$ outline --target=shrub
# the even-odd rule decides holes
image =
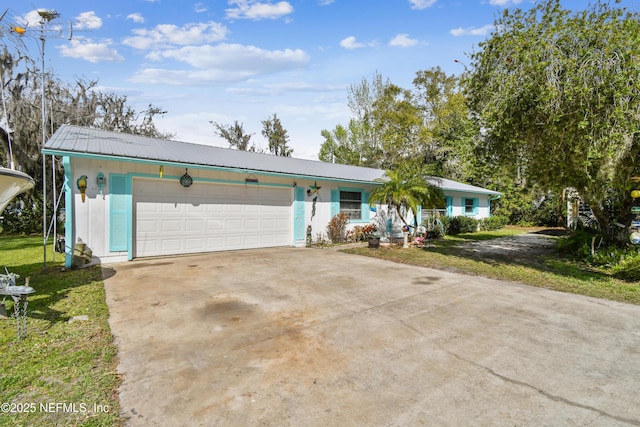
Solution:
[[[26,235],[42,232],[42,202],[37,200],[33,205],[22,205],[19,201],[15,201],[8,205],[2,215],[4,218],[1,224],[3,233],[12,234],[22,234]],[[46,218],[51,219],[51,211],[49,211]]]
[[[577,230],[570,234],[559,239],[557,249],[562,252],[581,262],[586,263],[604,270],[611,274],[617,278],[629,281],[640,281],[640,249],[629,245],[622,247],[610,244],[606,244],[606,241],[596,232],[589,230]]]
[[[458,216],[454,217],[444,217],[448,219],[444,222],[446,234],[455,235],[463,233],[469,233],[476,232],[478,228],[478,220],[470,217],[464,216]]]
[[[346,228],[349,221],[349,217],[345,213],[340,213],[332,218],[329,223],[327,227],[327,236],[329,240],[333,243],[343,242],[347,240],[347,230]]]
[[[441,217],[443,218],[424,220],[422,226],[424,229],[426,234],[423,236],[430,240],[442,238],[445,236],[445,232],[446,228],[445,222],[447,217]]]
[[[352,229],[348,231],[347,236],[347,241],[354,242],[366,241],[371,237],[373,237],[375,232],[377,231],[377,227],[373,224],[368,224],[363,226],[357,225]]]
[[[508,224],[509,218],[505,216],[501,216],[495,215],[497,216],[492,216],[488,218],[481,220],[480,228],[483,230],[488,231],[498,230],[502,228]]]

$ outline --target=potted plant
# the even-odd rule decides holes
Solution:
[[[371,248],[379,248],[380,244],[380,236],[376,235],[370,235],[368,238],[368,247]]]

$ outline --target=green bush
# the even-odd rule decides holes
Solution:
[[[8,205],[2,214],[3,218],[1,225],[3,234],[22,234],[27,235],[42,232],[42,201],[37,201],[31,206],[27,205],[23,207],[19,201],[14,201]],[[48,212],[48,218],[50,218],[50,212]]]
[[[640,248],[629,245],[623,247],[607,244],[605,240],[596,232],[589,230],[578,230],[558,240],[558,250],[574,258],[579,261],[593,266],[620,279],[631,281],[640,281]]]
[[[488,231],[492,231],[501,229],[509,223],[509,218],[505,216],[491,216],[480,221],[480,226],[481,230]]]
[[[591,256],[591,247],[593,243],[595,249],[596,245],[599,245],[599,236],[595,233],[588,230],[581,229],[560,238],[558,241],[557,248],[560,252],[564,253],[580,260],[588,261]]]
[[[457,216],[455,217],[444,217],[443,222],[445,229],[446,234],[455,235],[463,233],[471,233],[477,231],[479,222],[475,219],[470,217],[464,216]]]
[[[443,217],[437,219],[425,220],[421,223],[425,230],[427,234],[423,237],[426,237],[429,239],[439,239],[444,237],[446,233],[446,227],[445,222],[447,217]]]

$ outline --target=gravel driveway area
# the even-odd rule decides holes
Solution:
[[[500,256],[518,258],[525,258],[531,256],[549,255],[555,251],[557,240],[560,230],[553,229],[536,231],[488,240],[465,243],[460,249],[472,252],[480,256],[483,255],[491,257]]]

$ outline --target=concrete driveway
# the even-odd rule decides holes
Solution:
[[[253,425],[280,426],[539,425],[640,425],[640,307],[511,283],[403,265],[328,250],[284,248],[221,253],[140,261],[111,265],[116,274],[105,281],[111,326],[120,352],[119,371],[125,378],[120,390],[121,408],[130,426],[246,426]]]

